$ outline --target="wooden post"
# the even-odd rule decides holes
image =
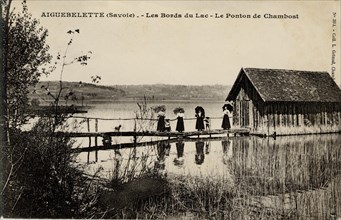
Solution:
[[[324,108],[324,113],[323,111],[324,115],[324,119],[325,123],[324,125],[328,125],[328,121],[327,112],[326,108]]]
[[[98,132],[98,120],[96,117],[95,122],[95,132]],[[95,145],[97,148],[98,144],[98,137],[96,134],[95,139]]]
[[[90,132],[90,120],[91,119],[87,118],[87,127],[89,134]],[[89,147],[91,147],[91,136],[89,136]]]
[[[90,121],[88,117],[87,119],[87,127],[89,133],[90,131]],[[87,157],[87,163],[89,163],[90,157],[90,152],[89,150]],[[91,138],[89,135],[89,147],[91,147]]]
[[[267,135],[270,135],[269,126],[269,119],[270,121],[269,112],[269,105],[265,105],[265,110],[264,114],[266,123],[265,126],[266,126],[265,129]]]
[[[133,129],[135,133],[137,129],[137,121],[136,120],[138,119],[134,119],[134,128]]]
[[[248,98],[249,108],[249,115],[248,113],[249,121],[249,126],[252,130],[254,126],[254,117],[253,110],[254,106],[252,101],[249,99]]]
[[[212,124],[211,123],[211,118],[209,118],[208,121],[209,126],[208,128],[209,134],[210,139],[211,137],[211,129],[210,129]],[[229,117],[230,125],[232,125],[233,121],[233,117],[232,115],[232,120],[231,122]]]
[[[278,125],[277,121],[278,123],[278,118],[277,105],[274,104],[273,107],[273,113],[274,127],[274,132],[278,126],[276,125]]]
[[[134,138],[133,136],[134,140],[134,146],[136,146],[137,142],[137,137],[136,133],[137,127],[137,122],[135,118],[134,120]]]
[[[293,124],[293,109],[294,107],[292,103],[289,103],[288,116],[288,128],[291,133],[294,131],[293,126],[294,122]]]
[[[302,126],[302,104],[298,104],[296,109],[297,119],[297,127],[299,128],[299,132],[301,130]]]
[[[284,132],[286,134],[288,134],[287,126],[288,124],[288,119],[287,121],[288,117],[287,118],[288,114],[288,107],[289,106],[285,105],[283,107],[283,116]]]
[[[258,104],[258,107],[256,115],[257,114],[256,118],[257,116],[257,131],[261,131],[260,132],[262,131],[261,122],[260,124],[261,118],[260,112],[261,110],[261,106],[262,105]]]
[[[293,104],[292,111],[292,127],[294,127],[294,129],[297,125],[296,110],[296,106],[297,105]]]
[[[95,122],[95,132],[98,132],[98,120],[96,117]],[[95,153],[95,162],[98,162],[98,150],[96,150]],[[97,148],[98,144],[98,138],[96,133],[95,140],[95,145]]]

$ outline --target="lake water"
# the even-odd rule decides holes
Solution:
[[[130,101],[119,101],[114,103],[99,104],[90,108],[86,114],[78,114],[78,116],[94,117],[98,117],[108,119],[118,119],[116,120],[107,121],[105,120],[101,120],[98,127],[99,131],[104,131],[113,130],[115,126],[122,125],[122,130],[128,131],[132,131],[134,126],[134,120],[123,120],[126,119],[131,119],[136,117],[136,112],[140,112],[139,107],[136,102]],[[195,114],[194,110],[196,106],[202,106],[205,110],[206,116],[211,117],[223,117],[222,107],[225,101],[220,102],[216,101],[207,102],[209,101],[202,101],[175,101],[153,102],[148,102],[146,108],[148,112],[148,117],[152,111],[156,119],[156,114],[150,108],[160,105],[165,105],[166,109],[166,118],[170,119],[171,126],[174,130],[176,126],[176,115],[172,112],[176,107],[180,107],[184,108],[185,112],[185,130],[187,131],[191,131],[195,130],[195,119],[194,121]],[[212,128],[221,128],[221,119],[212,119]],[[92,132],[94,128],[94,121],[91,125]],[[84,130],[87,127],[83,127]],[[140,102],[142,106],[142,101]],[[156,130],[156,123],[155,128]],[[154,127],[150,128],[153,129]]]
[[[246,205],[251,206],[261,204],[269,209],[280,208],[285,212],[295,210],[299,212],[303,219],[335,219],[341,215],[341,137],[338,133],[328,135],[308,135],[271,138],[249,137],[220,137],[213,139],[192,139],[164,140],[153,145],[141,147],[113,150],[104,150],[80,153],[78,157],[79,163],[88,164],[88,172],[92,173],[100,167],[102,176],[106,178],[117,178],[128,174],[137,175],[148,168],[168,175],[170,178],[175,175],[215,179],[223,178],[228,179],[231,188],[242,187],[247,193],[248,201]],[[135,124],[122,118],[134,118],[134,111],[139,110],[135,102],[123,102],[119,103],[100,105],[93,108],[84,116],[120,119],[115,121],[99,121],[98,126],[99,131],[113,130],[118,124],[122,124],[122,130],[132,130]],[[208,116],[215,117],[221,117],[221,102],[164,102],[167,109],[166,118],[175,118],[172,110],[179,106],[185,108],[185,116],[193,118],[194,114],[194,109],[198,104],[204,107]],[[194,130],[195,120],[185,120],[185,127],[187,131]],[[77,139],[77,145],[88,147],[88,139]],[[132,141],[131,139],[116,137],[112,142],[117,143]],[[212,128],[220,128],[221,119],[214,119],[212,123]],[[83,124],[78,130],[87,130],[87,126]],[[94,131],[95,127],[92,122],[90,131]],[[149,129],[155,129],[155,124],[151,124]],[[155,137],[143,140],[158,140]],[[172,121],[172,126],[174,129],[176,121]],[[153,103],[149,106],[158,104]]]

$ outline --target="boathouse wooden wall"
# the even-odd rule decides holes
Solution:
[[[305,102],[268,102],[265,106],[263,117],[265,122],[266,127],[260,127],[255,131],[270,135],[276,133],[277,135],[286,134],[332,133],[341,131],[341,110],[340,103]]]
[[[240,82],[241,87],[234,103],[233,121],[233,125],[237,127],[245,127],[250,128],[252,133],[264,135],[280,135],[301,134],[328,133],[341,132],[341,103],[325,102],[290,102],[286,101],[266,102],[263,101],[257,91],[247,77],[244,74]]]

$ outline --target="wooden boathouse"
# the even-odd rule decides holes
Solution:
[[[249,128],[251,134],[268,135],[314,134],[315,133],[330,133],[341,132],[341,90],[327,72],[302,71],[278,69],[242,68],[226,99],[234,102],[233,123],[234,127]]]

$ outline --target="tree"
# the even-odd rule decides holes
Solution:
[[[59,103],[63,90],[69,89],[63,86],[62,79],[64,67],[73,63],[78,62],[85,67],[89,58],[88,54],[80,56],[70,60],[66,59],[67,51],[72,42],[74,33],[79,33],[79,29],[66,32],[71,36],[63,57],[58,54],[56,59],[60,61],[61,68],[60,79],[60,86],[55,95],[45,86],[46,94],[53,98],[51,105],[55,111],[48,117],[42,117],[34,124],[29,132],[24,132],[20,128],[27,121],[26,110],[29,104],[27,95],[30,87],[35,85],[39,80],[40,76],[54,70],[55,66],[50,65],[52,57],[49,53],[49,47],[46,43],[47,30],[41,27],[38,20],[34,19],[28,12],[25,1],[23,1],[23,9],[21,13],[14,13],[11,9],[11,1],[2,0],[3,10],[1,20],[3,37],[2,41],[3,51],[2,62],[3,78],[6,82],[4,107],[5,105],[5,128],[7,137],[2,149],[1,196],[0,205],[1,211],[0,215],[5,217],[50,218],[57,218],[86,217],[89,208],[97,198],[95,194],[89,196],[90,181],[85,182],[81,171],[74,162],[75,156],[71,151],[74,141],[68,136],[58,135],[57,131],[63,131],[70,124],[64,123],[65,115],[59,109]],[[76,97],[72,89],[66,93],[66,98],[72,100]],[[78,126],[79,122],[75,122],[73,127]],[[34,100],[31,104],[38,104]]]
[[[81,172],[74,163],[75,154],[70,153],[74,142],[67,136],[57,135],[56,131],[62,130],[69,125],[63,121],[65,117],[58,110],[60,98],[63,90],[68,88],[63,86],[62,79],[64,67],[75,62],[85,65],[90,56],[86,55],[77,57],[70,61],[66,61],[66,55],[73,38],[73,31],[68,32],[71,38],[66,49],[63,57],[56,56],[61,61],[60,87],[56,94],[52,94],[46,86],[46,93],[53,98],[52,106],[55,110],[51,117],[41,117],[28,133],[20,130],[21,126],[27,121],[26,110],[29,104],[27,95],[30,87],[35,85],[39,80],[40,76],[54,70],[55,66],[49,65],[52,58],[48,51],[50,47],[46,44],[47,30],[41,27],[38,20],[34,19],[28,12],[25,0],[23,4],[23,9],[20,14],[10,10],[11,2],[3,0],[1,5],[5,5],[1,19],[3,36],[2,40],[3,52],[2,62],[3,78],[6,82],[5,97],[5,127],[7,139],[2,147],[1,198],[0,202],[1,216],[10,217],[19,217],[68,218],[85,215],[95,197],[88,196],[88,190],[82,191],[81,189],[88,189],[90,185],[84,186],[85,182]],[[74,93],[71,89],[67,94],[70,98],[74,100]],[[75,29],[74,33],[79,33],[79,29]]]
[[[41,75],[47,74],[54,68],[49,65],[52,58],[48,51],[49,47],[46,43],[46,39],[48,35],[48,31],[42,27],[37,19],[33,18],[29,12],[25,1],[22,2],[23,8],[21,13],[15,13],[15,11],[10,9],[11,4],[11,0],[7,1],[2,1],[5,3],[3,16],[1,17],[3,29],[3,47],[4,53],[3,60],[3,72],[5,76],[6,84],[6,112],[8,128],[12,127],[13,128],[20,127],[26,120],[25,112],[29,103],[28,102],[27,94],[29,93],[29,87],[34,85],[38,82]]]
[[[48,53],[49,47],[46,43],[46,39],[48,35],[47,30],[41,27],[39,21],[33,18],[28,12],[25,0],[22,3],[23,8],[21,12],[17,12],[11,9],[12,0],[2,0],[2,14],[1,18],[2,44],[2,51],[1,55],[2,67],[2,90],[4,98],[2,104],[2,128],[5,138],[2,138],[2,156],[1,154],[3,172],[1,172],[1,196],[4,196],[6,192],[10,192],[8,186],[12,183],[13,177],[20,167],[26,152],[26,148],[18,149],[18,143],[11,143],[17,136],[22,134],[19,129],[27,120],[26,108],[29,104],[27,95],[29,92],[28,88],[38,82],[39,78],[42,74],[48,74],[49,69],[47,66],[53,57]],[[19,195],[13,195],[13,197],[20,198],[20,192]],[[2,209],[5,204],[1,204]]]
[[[11,9],[12,0],[2,0],[2,14],[1,18],[2,38],[2,55],[1,59],[2,63],[2,86],[4,87],[1,92],[6,91],[3,95],[2,109],[4,117],[2,119],[3,129],[7,132],[3,132],[5,138],[3,138],[2,155],[3,165],[7,168],[3,174],[2,193],[3,193],[12,175],[15,166],[14,155],[20,158],[24,152],[15,152],[15,148],[11,143],[11,137],[10,132],[17,132],[16,130],[27,121],[26,109],[29,104],[27,95],[29,92],[29,87],[36,84],[42,74],[48,74],[48,70],[47,66],[53,57],[48,53],[49,47],[46,43],[46,39],[48,35],[47,30],[41,27],[39,21],[33,18],[31,14],[28,12],[25,0],[22,3],[23,8],[21,12],[17,12]]]

